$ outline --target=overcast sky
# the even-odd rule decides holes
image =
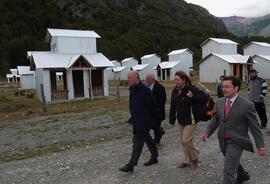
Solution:
[[[209,12],[215,16],[220,17],[238,15],[236,16],[253,17],[263,16],[267,14],[270,14],[270,0],[184,0],[189,3],[197,4],[207,9]]]

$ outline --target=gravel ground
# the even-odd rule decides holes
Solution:
[[[160,151],[159,162],[157,165],[146,167],[141,163],[149,158],[149,153],[145,147],[138,165],[135,169],[133,173],[121,173],[117,169],[127,162],[130,156],[131,148],[131,137],[130,135],[123,138],[105,143],[87,146],[83,148],[72,149],[65,151],[25,160],[6,163],[0,165],[0,183],[7,184],[19,183],[26,184],[43,184],[47,183],[60,184],[118,184],[123,183],[130,184],[137,183],[188,184],[210,183],[217,184],[222,183],[222,178],[223,158],[219,150],[215,134],[207,143],[200,142],[199,135],[201,131],[205,126],[205,123],[201,123],[198,129],[194,140],[195,144],[200,150],[200,161],[198,169],[194,172],[190,168],[182,169],[175,168],[180,161],[181,151],[179,146],[178,131],[177,127],[172,127],[166,128],[166,134],[164,135],[163,142],[165,145],[164,149]],[[245,152],[242,158],[242,164],[252,176],[250,181],[245,183],[254,184],[269,184],[270,164],[269,148],[270,144],[269,137],[264,131],[267,151],[268,155],[264,157],[259,157],[258,155]]]
[[[92,112],[78,112],[37,117],[33,117],[9,125],[1,126],[0,131],[0,184],[116,184],[185,184],[222,184],[223,157],[219,149],[216,135],[214,135],[205,143],[200,140],[200,134],[206,125],[206,123],[200,123],[197,130],[194,141],[200,152],[200,161],[198,169],[194,172],[190,167],[183,169],[178,169],[177,166],[180,162],[181,158],[181,152],[177,127],[169,127],[166,121],[163,125],[166,131],[162,141],[165,146],[160,152],[159,164],[148,167],[143,166],[143,162],[149,159],[149,153],[146,146],[138,164],[133,173],[121,173],[118,168],[126,164],[130,157],[131,153],[131,126],[123,122],[129,117],[128,110],[124,107],[119,109],[111,108],[98,109]],[[263,130],[266,146],[268,153],[265,157],[261,157],[256,154],[245,152],[242,157],[242,164],[252,177],[246,184],[270,184],[270,135],[265,132],[270,132],[270,128]],[[270,108],[268,97],[266,101],[268,112]],[[167,105],[167,112],[170,105]]]

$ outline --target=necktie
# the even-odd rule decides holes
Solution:
[[[224,112],[224,116],[226,119],[230,111],[231,105],[231,101],[232,100],[228,99],[226,101]]]

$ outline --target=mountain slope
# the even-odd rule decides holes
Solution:
[[[256,18],[249,18],[233,16],[231,17],[223,17],[222,19],[227,29],[234,34],[240,36],[263,36],[267,37],[270,36],[270,28],[269,30],[270,22],[270,14],[267,15],[262,17]]]
[[[191,4],[187,4],[184,0],[35,0],[31,1],[27,0],[2,0],[0,3],[0,36],[0,56],[0,70],[4,71],[11,67],[28,64],[25,58],[27,50],[45,50],[49,49],[44,40],[47,27],[55,28],[88,29],[96,31],[102,37],[98,42],[98,51],[102,52],[111,59],[121,59],[132,56],[139,58],[145,54],[152,53],[156,53],[166,60],[166,55],[170,50],[188,47],[195,52],[195,60],[199,60],[200,56],[200,49],[199,45],[210,36],[218,37],[227,35],[232,36],[228,32],[221,20],[209,14],[207,10],[199,6]]]

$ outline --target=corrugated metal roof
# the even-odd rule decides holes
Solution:
[[[136,60],[134,57],[128,57],[130,58],[126,58],[121,61],[122,62],[126,62],[133,59]]]
[[[84,57],[89,63],[91,65],[94,67],[110,67],[114,65],[101,53],[89,54],[83,54],[79,55],[75,54],[66,54],[46,53],[33,53],[32,56],[33,56],[33,60],[35,64],[36,68],[68,68],[72,66],[77,60],[80,56]]]
[[[211,54],[218,57],[229,63],[239,64],[243,64],[248,63],[248,62],[251,57],[247,55],[239,55],[241,54],[233,55],[227,55],[215,54]]]
[[[265,42],[258,42],[252,41],[250,42],[243,47],[243,49],[244,49],[251,45],[251,44],[255,44],[265,47],[270,47],[270,44]]]
[[[29,59],[32,55],[34,53],[53,53],[50,51],[27,51],[27,59]]]
[[[95,38],[101,38],[95,31],[87,30],[78,30],[64,29],[60,29],[48,28],[47,30],[51,37],[61,36],[62,37],[78,37]]]
[[[81,55],[84,56],[89,62],[93,67],[112,67],[114,66],[112,62],[101,53],[97,53],[93,54],[85,54]]]
[[[34,71],[30,71],[30,66],[17,66],[19,76],[20,75],[27,75],[34,74]]]
[[[148,64],[139,64],[134,66],[130,68],[134,69],[132,70],[140,71],[144,69],[150,65]]]
[[[165,62],[161,62],[158,66],[162,69],[172,68],[181,62],[179,61],[168,61],[170,62],[167,61]]]
[[[120,66],[122,67],[118,67],[112,68],[113,73],[114,72],[120,72],[126,69],[128,67],[126,66]]]
[[[122,64],[118,61],[116,60],[112,60],[114,61],[110,61],[113,63],[114,67],[120,67],[121,65]]]
[[[190,51],[188,52],[193,53],[190,49],[187,48],[185,49],[174,50],[167,55],[170,55],[180,54],[186,51]]]
[[[142,59],[147,59],[152,57],[156,55],[157,54],[149,54],[148,55],[144,55],[144,56],[140,58]]]
[[[6,74],[6,78],[13,78],[15,76],[12,74]]]
[[[251,58],[254,58],[256,56],[263,58],[270,61],[270,55],[256,55]]]
[[[209,41],[211,40],[217,42],[217,43],[226,44],[237,44],[238,46],[238,43],[228,39],[216,38],[209,38],[200,45],[201,47]]]

